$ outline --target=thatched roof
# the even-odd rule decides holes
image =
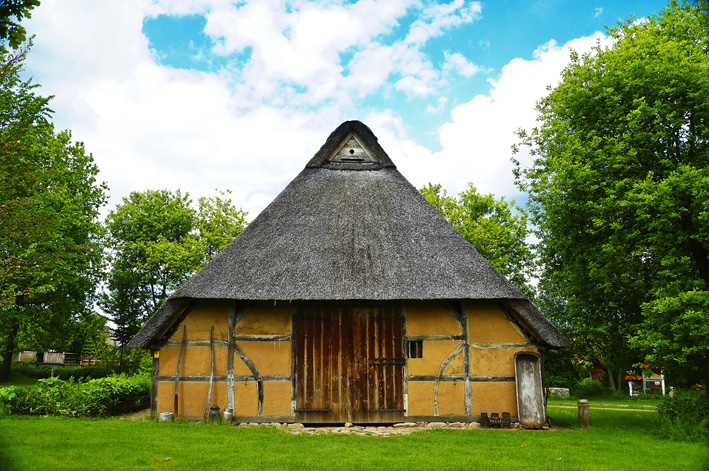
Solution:
[[[131,344],[144,347],[186,301],[193,299],[271,300],[278,301],[333,300],[448,300],[477,299],[526,301],[526,297],[485,259],[449,224],[397,170],[368,127],[357,121],[344,123],[334,131],[306,167],[246,229],[199,272],[172,295],[171,300],[155,314]],[[541,335],[551,345],[558,343],[546,335]]]

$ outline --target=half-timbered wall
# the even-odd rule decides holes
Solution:
[[[197,302],[157,354],[158,358],[154,363],[154,381],[155,385],[153,415],[163,412],[175,412],[175,386],[177,382],[178,414],[183,417],[202,418],[210,406],[217,405],[222,410],[230,406],[241,420],[256,421],[288,420],[291,416],[291,322],[293,305],[289,303],[236,303],[232,301],[215,301],[203,300]],[[180,365],[179,381],[176,377],[178,361]]]
[[[210,406],[233,407],[236,421],[251,422],[324,421],[330,415],[339,421],[347,417],[369,421],[399,421],[475,421],[482,412],[517,415],[514,357],[515,351],[538,351],[514,320],[495,302],[428,302],[388,303],[385,310],[373,306],[353,311],[344,304],[268,302],[245,303],[201,300],[194,305],[155,355],[153,383],[153,415],[175,411],[175,385],[179,417],[202,418]],[[353,375],[353,370],[363,378],[357,382],[368,385],[362,396],[353,396],[359,408],[349,412],[337,412],[354,400],[338,389],[341,375]],[[393,351],[380,345],[379,336],[391,336],[395,330],[399,336]],[[318,348],[322,351],[322,371],[307,362]],[[366,338],[365,348],[348,345]],[[331,334],[339,341],[327,343]]]

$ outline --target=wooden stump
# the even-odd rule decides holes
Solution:
[[[578,406],[578,415],[579,429],[590,428],[590,405],[587,399],[579,399],[577,404]]]

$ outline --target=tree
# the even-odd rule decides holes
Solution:
[[[461,235],[498,270],[506,276],[522,290],[529,294],[531,293],[529,282],[534,269],[534,256],[532,248],[526,240],[530,232],[527,226],[527,216],[525,211],[517,206],[513,201],[508,203],[504,198],[496,199],[492,194],[480,195],[472,184],[456,198],[448,196],[446,191],[438,184],[429,184],[419,190],[422,194]]]
[[[28,49],[24,49],[16,53],[3,55],[0,74],[0,344],[3,357],[3,375],[8,376],[13,353],[21,346],[39,348],[64,348],[79,322],[91,316],[93,295],[101,273],[102,247],[100,242],[101,226],[98,220],[98,210],[105,202],[105,185],[96,181],[98,170],[91,155],[86,153],[82,144],[72,142],[69,131],[56,133],[50,120],[49,99],[35,94],[36,85],[20,79],[19,73]]]
[[[193,275],[219,251],[244,229],[246,213],[234,207],[226,192],[216,196],[199,198],[196,210],[188,194],[163,190],[157,191],[149,190],[144,192],[133,192],[106,218],[109,246],[113,248],[107,286],[108,292],[104,294],[101,305],[117,325],[116,337],[122,345],[126,343],[138,332],[144,322],[167,298],[176,289]]]
[[[574,53],[559,85],[537,105],[539,126],[529,133],[521,132],[522,145],[528,145],[535,160],[531,169],[515,163],[518,186],[529,193],[529,206],[539,239],[544,283],[565,299],[565,327],[583,334],[602,347],[602,358],[613,387],[617,387],[622,373],[646,354],[678,383],[709,380],[709,337],[706,333],[709,286],[709,53],[709,22],[705,9],[672,1],[664,11],[641,22],[626,22],[608,31],[615,42],[609,49],[597,46],[593,52],[582,56]]]
[[[0,41],[7,40],[11,49],[18,49],[26,38],[26,31],[19,23],[24,17],[30,18],[32,9],[40,4],[40,0],[4,0],[0,6]],[[0,44],[0,54],[6,54],[8,51],[4,44]]]

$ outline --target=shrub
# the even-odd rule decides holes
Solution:
[[[610,394],[609,389],[604,386],[601,382],[596,380],[587,379],[578,383],[571,391],[572,395],[577,398],[604,397]]]
[[[100,357],[105,365],[110,365],[115,373],[136,374],[142,372],[145,362],[149,362],[150,367],[149,372],[152,372],[152,360],[150,354],[147,350],[139,349],[128,349],[114,348],[104,352]]]
[[[51,375],[51,368],[30,367],[28,363],[16,363],[12,365],[11,371],[14,376],[19,376],[27,378],[49,378]]]
[[[54,376],[64,380],[68,380],[73,377],[76,380],[85,380],[102,378],[111,376],[114,372],[107,366],[96,365],[98,366],[74,367],[65,367],[55,368]]]
[[[80,416],[102,416],[126,400],[150,394],[151,379],[143,375],[128,377],[124,375],[117,375],[108,377],[89,380],[85,382],[75,382],[73,378],[66,381],[56,377],[38,380],[36,386],[26,387],[9,387],[2,390],[6,406],[12,413],[24,414],[56,415],[73,417]]]
[[[659,422],[658,433],[661,437],[679,441],[702,441],[709,442],[709,397],[704,392],[675,390],[676,398],[665,397],[658,406]]]
[[[113,371],[110,367],[101,365],[81,367],[42,367],[32,368],[25,364],[16,364],[12,366],[12,375],[28,378],[45,379],[53,376],[64,380],[68,380],[72,377],[76,380],[84,380],[100,378],[112,375]]]

